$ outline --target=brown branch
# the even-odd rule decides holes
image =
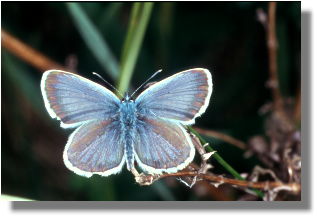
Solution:
[[[261,22],[265,29],[267,34],[268,61],[269,73],[269,79],[267,83],[268,87],[272,90],[273,106],[273,111],[275,112],[278,119],[283,122],[285,126],[289,129],[293,129],[293,123],[291,119],[287,115],[285,109],[283,97],[281,94],[278,77],[277,53],[278,47],[278,42],[276,34],[276,2],[269,2],[268,7],[268,12],[267,16],[262,9],[258,9],[257,12],[258,20]]]
[[[243,142],[237,139],[230,136],[216,131],[203,129],[195,127],[193,128],[200,134],[201,134],[212,137],[219,139],[235,146],[241,149],[246,149],[247,146],[246,143]]]
[[[269,2],[268,15],[267,36],[267,42],[269,61],[269,73],[270,77],[269,82],[269,87],[270,87],[272,91],[273,99],[274,106],[276,110],[281,111],[283,110],[283,100],[280,92],[279,85],[278,77],[277,62],[277,49],[276,26],[276,2]]]
[[[143,181],[146,180],[144,183],[146,185],[152,184],[153,182],[163,178],[170,177],[197,177],[197,179],[201,179],[205,181],[222,184],[229,184],[235,186],[250,188],[262,189],[264,190],[283,189],[291,191],[295,193],[296,193],[300,192],[301,188],[300,184],[296,183],[271,182],[267,181],[263,182],[253,182],[244,180],[240,180],[227,178],[224,177],[211,174],[198,174],[197,172],[189,171],[183,171],[179,172],[170,174],[165,174],[158,176],[155,177],[151,175],[146,175],[142,174],[137,178],[140,178],[136,181],[140,184],[143,184]]]
[[[38,51],[34,49],[29,46],[2,29],[1,30],[1,38],[2,46],[6,49],[13,54],[41,71],[45,71],[51,69],[56,69],[67,70],[66,68],[56,62],[51,60],[44,55]]]

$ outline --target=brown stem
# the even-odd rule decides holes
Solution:
[[[241,149],[246,149],[247,145],[243,142],[237,139],[230,136],[216,131],[203,129],[195,127],[193,128],[200,134],[201,134],[212,137],[219,139],[235,146]]]
[[[154,182],[160,179],[170,177],[181,177],[185,178],[192,177],[196,177],[196,180],[205,181],[215,183],[215,185],[226,184],[246,188],[251,188],[265,190],[265,191],[270,190],[276,191],[283,190],[291,191],[294,193],[298,193],[301,189],[301,185],[295,182],[289,183],[284,183],[280,181],[269,181],[255,182],[244,180],[240,180],[227,178],[207,172],[208,173],[201,173],[197,171],[200,167],[192,162],[188,168],[182,171],[174,173],[169,174],[153,175],[148,175],[141,173],[134,174],[136,182],[142,185],[150,185]],[[190,168],[192,170],[186,170]]]
[[[176,172],[178,173],[168,174],[164,174],[158,177],[156,180],[163,178],[170,177],[192,177],[197,176],[197,178],[212,182],[220,183],[224,183],[241,187],[253,188],[266,190],[278,188],[283,188],[287,189],[296,193],[300,191],[301,187],[298,183],[294,183],[272,182],[268,182],[270,181],[262,182],[253,182],[242,180],[232,179],[214,175],[210,174],[197,174],[197,172],[187,171]]]
[[[36,68],[41,71],[45,71],[49,69],[56,69],[67,70],[66,68],[56,62],[51,60],[39,52],[24,43],[13,36],[7,32],[5,30],[1,29],[1,36],[2,46],[8,50],[10,52]]]
[[[269,82],[269,87],[270,87],[272,91],[273,99],[274,106],[276,110],[281,111],[283,110],[283,102],[279,87],[278,77],[277,62],[277,48],[276,27],[276,2],[269,2],[268,15],[267,36],[267,42],[269,61],[269,73],[270,77]]]

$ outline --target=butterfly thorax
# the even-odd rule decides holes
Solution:
[[[135,102],[131,100],[125,100],[121,103],[119,111],[120,113],[120,119],[121,125],[125,125],[122,127],[127,128],[131,128],[134,126],[136,119],[136,109]]]

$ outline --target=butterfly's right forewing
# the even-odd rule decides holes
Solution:
[[[173,121],[186,125],[193,124],[196,118],[205,112],[209,102],[212,90],[212,80],[210,72],[206,69],[199,68],[195,68],[178,73],[152,85],[138,96],[136,100],[136,104],[138,111],[144,115],[148,115]]]

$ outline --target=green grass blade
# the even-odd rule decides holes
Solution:
[[[80,34],[91,51],[97,60],[106,72],[110,75],[112,79],[117,80],[119,73],[119,69],[117,61],[111,51],[108,45],[94,25],[79,5],[78,3],[71,2],[73,3],[66,3],[67,7],[76,26]]]
[[[217,152],[212,155],[218,162],[220,164],[231,174],[237,179],[240,180],[246,180],[230,165],[229,165]],[[206,144],[207,142],[207,141],[203,139],[197,131],[192,128],[193,127],[188,126],[189,130],[198,137],[203,144]],[[263,198],[264,194],[259,190],[255,189],[251,189],[260,197]],[[211,152],[214,151],[215,151],[210,145],[206,146],[207,151]]]
[[[130,21],[129,24],[128,30],[124,44],[120,61],[121,65],[125,62],[126,62],[126,57],[130,51],[128,48],[131,46],[131,41],[134,35],[137,28],[138,22],[139,17],[141,8],[141,3],[135,3],[132,8]]]
[[[109,7],[106,8],[103,13],[99,19],[98,23],[98,27],[105,29],[108,29],[110,24],[114,22],[114,18],[117,18],[118,13],[122,7],[123,5],[123,3],[121,2],[114,2],[110,4]]]
[[[117,86],[119,91],[122,93],[126,92],[128,88],[137,59],[142,43],[147,26],[151,13],[153,7],[153,3],[134,3],[133,6],[127,35],[124,44],[120,64],[120,74]]]

